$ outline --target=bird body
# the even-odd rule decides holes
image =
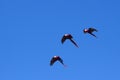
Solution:
[[[88,33],[95,37],[97,36],[92,33],[95,31],[97,32],[98,31],[94,28],[87,28],[89,29],[84,29],[83,31],[84,33]]]
[[[70,34],[64,34],[64,35],[61,40],[62,44],[68,39],[77,47],[78,47],[78,46],[74,40],[73,41],[73,36]]]
[[[64,65],[63,60],[62,61],[61,57],[57,56],[53,56],[50,62],[50,66],[51,66],[57,61],[58,61],[63,65]]]

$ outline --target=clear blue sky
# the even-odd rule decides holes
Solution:
[[[0,3],[0,80],[120,80],[120,23],[120,1],[118,0],[60,0],[1,0]],[[61,38],[65,33],[69,33],[73,35],[74,39],[80,47],[76,48],[70,41],[66,41],[62,46],[61,42]],[[64,68],[58,61],[51,68],[49,65],[50,58],[55,55],[59,55],[64,61],[68,68]],[[82,30],[91,26],[99,30],[93,34],[99,37],[97,39],[92,36],[83,33]]]

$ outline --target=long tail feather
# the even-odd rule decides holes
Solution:
[[[70,39],[73,44],[77,47],[79,48],[79,46],[73,41],[75,40]]]
[[[90,34],[93,36],[97,38],[97,36],[93,34]]]

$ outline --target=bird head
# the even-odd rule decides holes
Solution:
[[[86,33],[88,32],[88,29],[84,29],[83,32]]]
[[[58,58],[60,56],[54,56],[54,58]]]
[[[70,34],[66,34],[63,36],[70,36]]]

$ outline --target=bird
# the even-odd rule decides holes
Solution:
[[[93,34],[94,30],[96,32],[98,32],[98,30],[94,28],[88,28],[87,30],[87,28],[83,30],[84,33],[88,33],[97,38],[97,36]]]
[[[66,66],[65,65],[63,62],[63,61],[60,56],[53,56],[51,60],[50,61],[50,66],[51,66],[57,61],[59,61],[62,65]]]
[[[67,39],[68,39],[77,47],[79,47],[73,39],[73,36],[70,34],[64,34],[61,40],[62,45],[66,40]]]

